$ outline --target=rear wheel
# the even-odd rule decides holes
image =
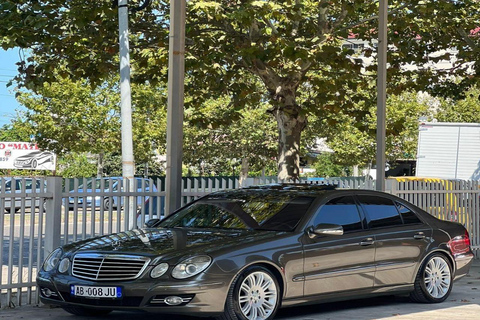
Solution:
[[[414,291],[410,294],[410,298],[415,302],[428,303],[436,303],[443,302],[449,295],[452,289],[453,284],[452,273],[452,267],[448,259],[443,254],[433,254],[427,258],[421,267],[416,277],[414,285]]]
[[[62,309],[72,314],[80,316],[104,316],[112,312],[112,310],[104,309],[98,309],[88,308],[76,306],[62,306]]]
[[[272,320],[280,304],[281,294],[280,287],[276,278],[268,269],[258,266],[254,266],[246,270],[236,278],[229,291],[227,298],[224,314],[218,319],[225,320]]]

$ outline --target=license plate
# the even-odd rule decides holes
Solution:
[[[111,287],[89,286],[75,285],[71,285],[71,295],[79,297],[96,298],[122,298],[122,287]]]

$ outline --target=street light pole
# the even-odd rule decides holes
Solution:
[[[385,170],[386,158],[385,154],[386,126],[386,82],[387,44],[387,30],[388,8],[388,0],[379,0],[379,25],[377,54],[378,62],[377,87],[377,140],[376,163],[377,167],[376,172],[376,190],[381,191],[385,191]]]
[[[124,182],[128,181],[130,193],[134,191],[134,161],[133,150],[132,117],[131,97],[130,74],[129,40],[128,23],[128,0],[118,0],[119,34],[120,58],[120,87],[121,101],[120,105],[121,109],[121,126],[122,148],[122,174],[124,178]],[[128,206],[126,207],[129,225],[128,226],[130,230],[136,226],[136,217],[134,197],[129,197]]]
[[[184,85],[184,62],[185,38],[186,0],[170,0],[170,20],[168,82],[167,123],[167,151],[166,178],[166,203],[165,212],[167,216],[181,206],[182,180],[183,131]]]

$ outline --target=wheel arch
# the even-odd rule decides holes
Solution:
[[[451,255],[446,249],[438,248],[436,249],[431,251],[426,254],[418,265],[415,271],[414,276],[414,280],[418,272],[425,262],[427,258],[436,253],[441,254],[447,258],[450,263],[452,267],[452,277],[453,279],[456,272],[456,267],[454,258]]]
[[[246,270],[252,267],[259,266],[259,267],[263,267],[270,271],[275,277],[280,287],[281,293],[282,300],[283,298],[286,290],[285,289],[286,283],[284,273],[283,273],[281,268],[274,263],[269,261],[255,261],[253,262],[248,264],[244,266],[238,271],[232,279],[230,286],[232,285],[235,280],[236,279]]]

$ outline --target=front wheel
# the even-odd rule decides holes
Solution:
[[[416,277],[414,285],[414,291],[410,294],[410,298],[415,302],[428,303],[436,303],[443,302],[449,295],[453,286],[452,267],[448,259],[443,254],[433,254],[425,260]]]
[[[281,294],[280,287],[276,278],[268,269],[258,266],[254,266],[246,270],[235,279],[228,293],[224,314],[218,319],[225,320],[268,320],[273,319],[280,304]]]
[[[76,306],[62,306],[62,310],[63,309],[69,313],[80,316],[104,316],[112,312],[112,310],[104,309],[100,309],[88,308]]]

